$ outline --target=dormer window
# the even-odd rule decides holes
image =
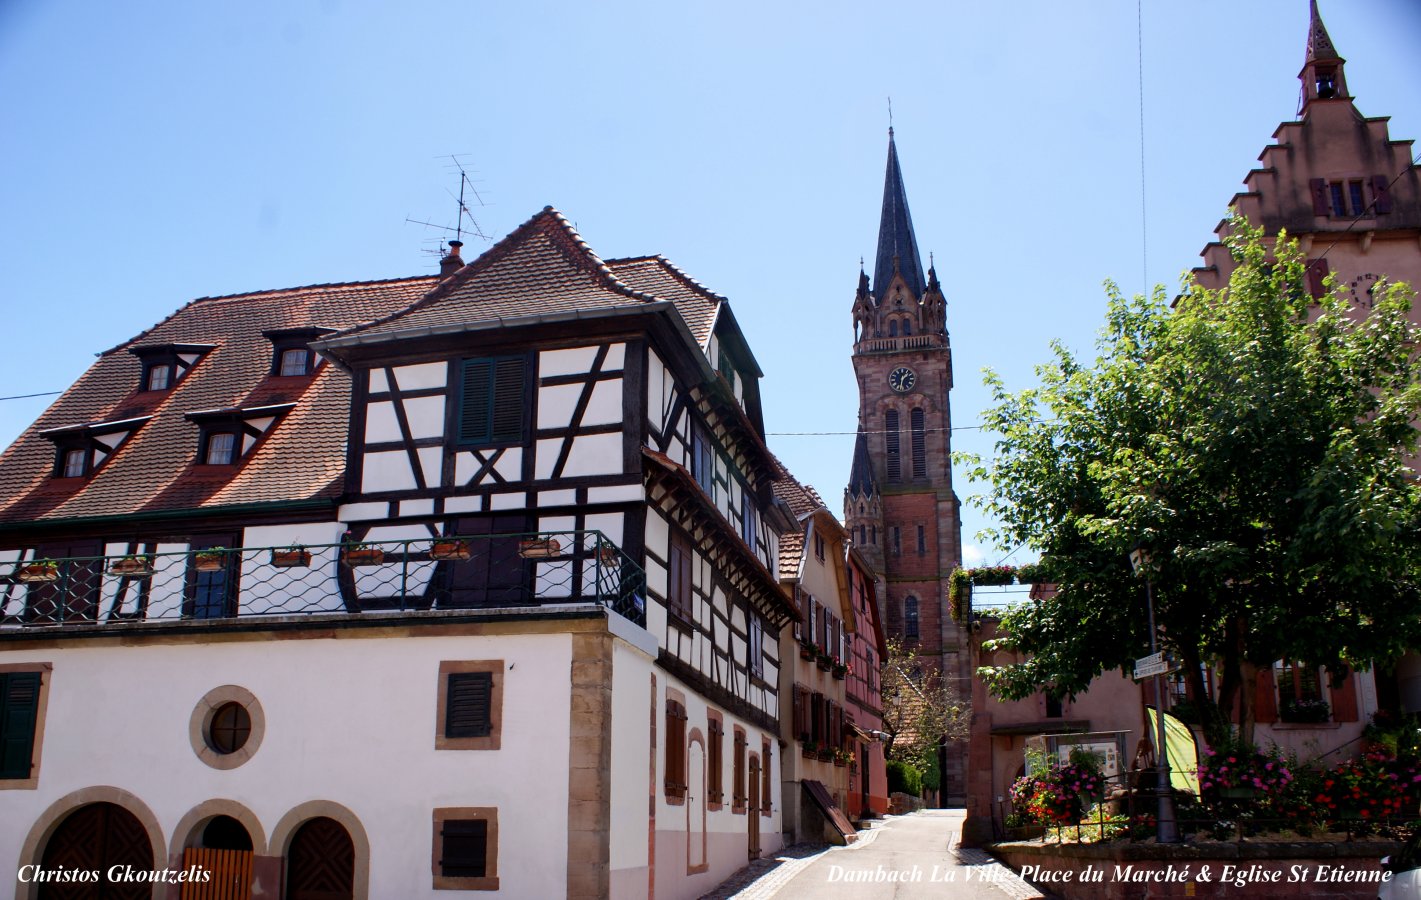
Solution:
[[[272,344],[273,354],[270,375],[278,377],[296,377],[309,375],[316,370],[318,359],[309,346],[312,341],[331,333],[333,329],[321,327],[296,328],[267,330],[262,333]]]
[[[192,344],[163,344],[132,347],[128,351],[139,357],[142,367],[138,390],[145,392],[164,391],[176,386],[207,352],[214,349],[214,345]]]
[[[56,445],[56,456],[53,475],[60,478],[83,478],[93,473],[109,459],[127,439],[147,422],[152,416],[146,416],[133,419],[89,423],[46,430],[40,435]]]
[[[236,464],[251,453],[258,443],[295,404],[288,403],[257,407],[216,409],[189,413],[185,417],[199,425],[198,463],[202,465],[223,466]]]
[[[228,465],[232,463],[236,436],[234,432],[211,432],[207,435],[204,462],[208,465]]]

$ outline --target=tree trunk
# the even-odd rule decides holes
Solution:
[[[1203,673],[1202,659],[1196,647],[1185,646],[1178,649],[1189,696],[1199,713],[1199,723],[1209,748],[1218,746],[1227,740],[1229,733],[1227,716],[1223,714],[1217,701],[1208,693]]]
[[[1241,659],[1241,694],[1239,708],[1239,738],[1245,744],[1250,745],[1254,744],[1256,696],[1259,674],[1259,669],[1254,663]]]

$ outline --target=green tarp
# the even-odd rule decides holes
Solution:
[[[1165,740],[1172,787],[1198,795],[1200,789],[1197,776],[1198,762],[1198,747],[1192,730],[1176,716],[1166,713],[1164,717],[1165,723]],[[1155,745],[1157,737],[1156,711],[1154,707],[1146,705],[1150,744]]]

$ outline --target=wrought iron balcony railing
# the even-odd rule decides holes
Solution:
[[[403,611],[491,610],[595,602],[638,624],[645,624],[645,572],[599,531],[569,531],[274,547],[215,548],[61,559],[28,559],[0,564],[0,626],[60,626],[235,619],[253,617]]]

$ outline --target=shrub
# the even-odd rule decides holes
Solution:
[[[896,760],[890,760],[885,764],[889,793],[895,793],[899,792],[917,796],[921,795],[922,787],[922,775],[917,768],[907,763]]]
[[[1074,761],[1065,765],[1054,765],[1043,772],[1022,776],[1011,788],[1011,797],[1014,810],[1019,811],[1030,822],[1047,825],[1065,825],[1079,822],[1085,809],[1103,798],[1104,782],[1098,769],[1083,757],[1081,761]]]

